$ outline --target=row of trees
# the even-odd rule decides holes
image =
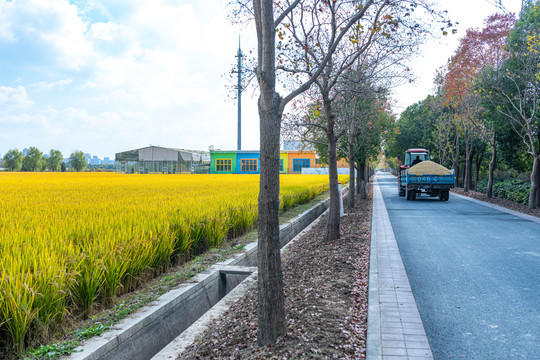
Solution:
[[[464,191],[471,189],[473,182],[473,166],[477,185],[480,169],[489,157],[487,195],[491,197],[496,166],[529,172],[531,185],[528,204],[531,209],[540,206],[540,114],[539,108],[540,86],[540,6],[537,2],[523,8],[518,20],[512,15],[497,14],[487,18],[483,29],[469,29],[445,68],[441,69],[436,79],[437,93],[406,109],[402,114],[397,124],[397,135],[386,146],[386,157],[396,157],[410,146],[431,148],[438,162],[454,169],[458,177],[462,174]]]
[[[47,157],[36,147],[30,147],[26,155],[17,149],[10,149],[3,157],[3,167],[11,171],[31,171],[36,172],[48,170],[53,172],[66,171],[67,166],[60,151],[55,149],[51,149]],[[76,171],[84,171],[87,166],[87,160],[82,151],[75,151],[70,154],[68,165]]]
[[[403,78],[408,72],[401,60],[413,52],[419,42],[429,32],[430,24],[419,21],[418,13],[433,17],[435,22],[443,20],[430,6],[427,1],[391,0],[238,0],[233,19],[254,20],[258,44],[255,72],[260,92],[258,105],[260,121],[260,176],[258,240],[258,341],[261,346],[275,341],[286,330],[279,239],[279,149],[282,130],[300,133],[307,140],[325,149],[329,170],[330,206],[324,239],[332,242],[340,237],[339,197],[337,182],[337,160],[340,149],[354,167],[360,169],[378,145],[385,121],[390,121],[386,96],[388,86],[395,78]],[[445,20],[443,24],[444,33],[453,25]],[[350,186],[350,198],[354,199],[354,186]]]

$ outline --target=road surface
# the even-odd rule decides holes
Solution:
[[[382,192],[398,245],[435,359],[540,359],[540,223],[527,220],[523,218],[450,195],[450,200],[446,202],[423,195],[412,202],[398,196],[396,178],[380,172],[377,177]]]

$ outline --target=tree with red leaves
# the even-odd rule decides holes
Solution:
[[[457,131],[463,137],[465,148],[465,174],[464,191],[468,192],[470,187],[473,139],[485,137],[485,134],[490,133],[489,141],[492,145],[492,162],[490,166],[490,174],[493,174],[496,153],[495,146],[495,134],[493,126],[481,121],[483,111],[480,94],[475,89],[475,83],[484,68],[496,66],[504,60],[506,40],[515,21],[513,14],[496,14],[489,17],[484,21],[485,26],[482,30],[474,29],[468,29],[465,36],[460,40],[460,44],[454,55],[449,59],[448,70],[443,80],[442,93],[446,105],[451,111]]]

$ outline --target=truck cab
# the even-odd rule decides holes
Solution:
[[[401,167],[402,168],[407,168],[411,167],[413,162],[416,158],[418,156],[420,161],[426,161],[430,160],[429,150],[423,149],[417,148],[419,149],[409,149],[405,152],[405,156],[404,163]]]
[[[401,184],[402,174],[404,176],[405,170],[411,167],[413,162],[416,158],[417,155],[421,161],[430,160],[429,151],[425,149],[419,148],[411,148],[413,149],[408,149],[405,153],[404,163],[399,167],[398,172],[398,188],[400,197],[405,195],[405,189],[404,184]]]

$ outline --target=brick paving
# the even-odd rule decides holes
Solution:
[[[369,295],[367,360],[421,360],[434,359],[425,332],[399,251],[382,194],[378,184],[375,179],[373,190],[373,217],[371,247]]]

